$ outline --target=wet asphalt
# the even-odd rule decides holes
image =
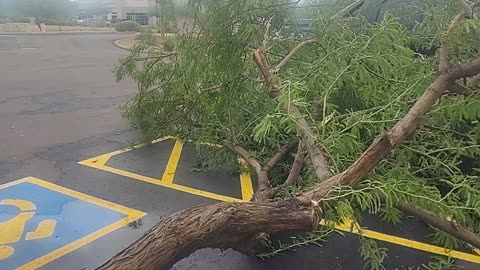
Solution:
[[[137,141],[137,133],[121,117],[120,107],[135,94],[135,84],[128,80],[117,83],[112,72],[119,58],[128,53],[111,45],[114,40],[126,36],[121,34],[66,34],[62,35],[0,35],[0,184],[31,176],[83,193],[147,213],[145,217],[123,228],[119,229],[44,266],[39,269],[67,270],[93,269],[138,238],[162,217],[195,205],[209,203],[215,200],[189,194],[81,165],[80,161],[130,146]],[[314,245],[300,248],[295,252],[286,252],[265,261],[243,255],[231,250],[204,249],[177,263],[173,268],[178,270],[195,269],[261,270],[272,269],[346,269],[351,270],[364,269],[358,250],[358,236],[346,234],[334,236],[320,247]],[[195,152],[193,147],[186,145],[182,153],[174,183],[233,197],[240,197],[241,193],[238,177],[224,172],[213,174],[192,171]],[[155,178],[161,178],[171,151],[171,142],[161,143],[119,155],[110,159],[107,165]],[[428,227],[412,218],[408,218],[398,227],[385,224],[376,217],[365,214],[363,222],[370,229],[428,243]],[[385,264],[386,269],[415,269],[428,261],[433,254],[379,241],[380,246],[390,248]],[[462,261],[456,261],[464,269],[480,269],[479,265]],[[284,234],[277,239],[289,239]]]

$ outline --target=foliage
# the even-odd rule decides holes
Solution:
[[[141,27],[137,22],[131,21],[124,21],[120,22],[116,22],[114,26],[116,31],[122,32],[127,31],[132,31],[136,32],[140,31]]]
[[[74,26],[78,24],[75,21],[71,20],[66,20],[48,19],[38,19],[34,21],[37,24],[43,23],[47,25],[51,25],[66,26]]]
[[[4,2],[0,4],[1,7],[5,7],[4,11],[7,16],[31,17],[49,19],[53,19],[68,18],[72,16],[76,9],[75,2],[67,0],[44,0],[40,1],[34,0],[1,0]]]
[[[176,46],[176,42],[175,39],[170,37],[166,37],[163,41],[163,47],[165,51],[170,52],[174,51]]]
[[[141,26],[139,30],[141,33],[153,33],[153,31],[151,27],[145,26]]]
[[[147,42],[139,44],[120,63],[116,70],[118,80],[129,76],[138,83],[139,92],[125,108],[125,115],[140,131],[145,141],[168,135],[174,135],[197,144],[206,143],[220,144],[229,139],[246,149],[261,162],[267,161],[284,143],[297,134],[297,118],[282,111],[280,107],[295,104],[312,126],[318,142],[329,155],[334,173],[343,171],[363,152],[374,139],[400,119],[435,77],[438,63],[435,51],[443,37],[448,39],[453,64],[463,63],[478,55],[478,21],[466,19],[448,38],[441,35],[448,22],[458,10],[446,1],[418,0],[415,4],[389,11],[387,6],[377,22],[358,16],[343,20],[332,20],[331,16],[343,7],[310,6],[308,14],[312,20],[313,33],[299,35],[291,22],[308,15],[298,13],[292,1],[284,0],[198,0],[190,2],[189,8],[204,14],[206,18],[198,35],[192,38],[176,37],[174,50],[167,52]],[[372,172],[367,180],[356,188],[342,187],[331,193],[326,208],[326,219],[335,224],[347,217],[361,222],[361,213],[380,214],[387,222],[400,223],[403,216],[395,207],[399,201],[411,202],[480,234],[480,168],[480,95],[477,91],[469,97],[449,96],[443,97],[425,119],[415,136],[410,138]],[[280,62],[297,43],[308,38],[315,38],[317,42],[306,47],[273,77],[274,81],[281,82],[285,94],[275,99],[270,98],[259,76],[258,68],[252,60],[252,49],[266,45],[272,66]],[[362,239],[360,252],[371,269],[381,269],[386,250],[377,247],[374,242]],[[282,196],[293,196],[307,189],[316,180],[311,168],[304,168],[299,184],[280,190]],[[232,155],[219,148],[211,151],[220,154],[200,156],[199,165],[214,169]],[[284,182],[291,165],[291,159],[285,159],[270,181],[278,185]],[[462,244],[448,235],[433,230],[433,239],[447,248],[455,248]],[[423,19],[413,27],[409,22],[416,20],[419,13]],[[407,14],[401,21],[393,14]],[[424,53],[425,48],[434,52]]]

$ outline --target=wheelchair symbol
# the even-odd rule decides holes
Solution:
[[[36,208],[35,204],[27,200],[9,199],[0,200],[0,205],[7,205],[16,207],[20,210],[17,215],[9,220],[0,223],[0,261],[5,259],[13,255],[15,249],[7,244],[18,243],[21,239],[25,228],[26,222],[34,216],[36,212]],[[34,231],[26,233],[25,240],[33,240],[47,238],[53,235],[56,225],[56,220],[48,219],[40,222]]]

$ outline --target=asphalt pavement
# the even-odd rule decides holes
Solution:
[[[142,148],[122,150],[136,143],[137,134],[121,116],[120,108],[136,91],[135,83],[127,80],[116,83],[113,71],[118,59],[129,52],[113,46],[113,41],[128,36],[123,34],[66,34],[62,35],[0,35],[0,232],[10,232],[13,218],[24,217],[24,221],[14,221],[25,227],[16,238],[0,236],[0,269],[37,269],[68,270],[93,269],[137,239],[162,217],[191,206],[222,200],[238,201],[246,199],[252,192],[250,178],[226,172],[208,173],[193,170],[195,151],[192,146],[169,139]],[[248,257],[231,250],[204,249],[177,263],[172,269],[223,269],[234,270],[299,269],[362,269],[362,261],[358,251],[359,236],[347,232],[344,236],[336,235],[320,247],[314,245],[296,248],[297,252],[285,252],[271,259],[264,260]],[[428,227],[412,218],[397,227],[384,224],[377,217],[366,215],[361,225],[371,230],[366,237],[380,239],[379,246],[390,248],[385,265],[387,269],[414,269],[428,262],[431,256],[446,253],[441,249],[430,244]],[[479,269],[480,258],[469,249],[451,254],[462,269]],[[276,239],[291,239],[287,235],[278,235]],[[30,206],[25,201],[32,201],[36,207]],[[33,255],[29,250],[39,251]]]

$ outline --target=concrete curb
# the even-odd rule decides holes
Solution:
[[[16,35],[69,35],[74,34],[72,35],[85,34],[123,34],[119,32],[103,31],[63,31],[61,32],[0,32],[0,36],[5,35],[11,35],[9,36]]]
[[[119,42],[125,39],[132,38],[130,37],[126,37],[128,38],[124,38],[118,39],[113,41],[113,45],[118,48],[125,50],[130,51],[131,48],[126,46],[121,45]]]

